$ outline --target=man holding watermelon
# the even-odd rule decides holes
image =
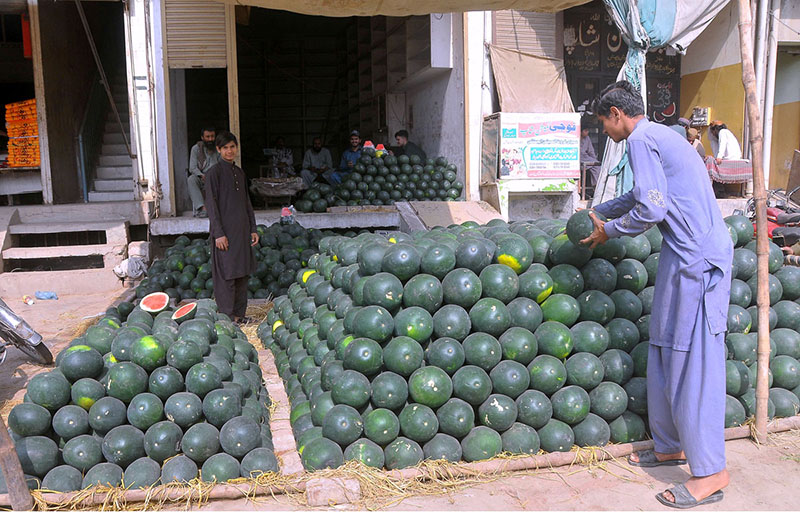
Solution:
[[[660,502],[670,507],[687,508],[720,501],[729,480],[725,457],[724,422],[726,393],[724,344],[731,279],[732,243],[718,207],[703,164],[687,141],[670,128],[646,120],[641,96],[629,82],[621,81],[607,87],[593,103],[592,109],[603,124],[604,132],[616,142],[627,140],[627,150],[635,178],[634,190],[594,208],[598,214],[614,219],[604,222],[591,212],[594,232],[582,242],[593,248],[611,238],[637,235],[657,225],[663,237],[652,308],[647,374],[648,417],[655,449],[633,453],[629,459],[630,464],[646,467],[689,464],[692,476],[688,481],[656,495]]]
[[[236,322],[244,322],[247,304],[247,283],[249,275],[255,271],[255,262],[251,246],[255,246],[259,242],[254,215],[247,188],[247,178],[243,170],[234,163],[238,152],[238,141],[232,133],[225,131],[217,135],[215,141],[217,151],[221,157],[220,162],[207,171],[205,179],[205,203],[208,214],[210,235],[213,243],[211,259],[214,294],[219,312],[224,313]]]

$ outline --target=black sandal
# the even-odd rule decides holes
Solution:
[[[628,459],[630,465],[641,467],[675,466],[679,465],[683,465],[687,463],[686,459],[678,459],[660,460],[658,459],[654,450],[650,449],[637,452],[639,460],[637,461],[632,461],[629,455]]]

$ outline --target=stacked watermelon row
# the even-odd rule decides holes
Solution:
[[[258,247],[254,248],[254,256],[256,260],[256,270],[248,280],[248,298],[262,299],[286,293],[294,272],[306,265],[308,257],[317,252],[319,240],[333,233],[312,229],[307,229],[296,223],[285,225],[275,223],[269,226],[258,225],[257,229],[260,239]],[[189,239],[185,234],[176,238],[175,244],[166,250],[164,259],[157,260],[150,266],[147,277],[137,285],[137,297],[141,298],[150,293],[164,292],[178,301],[183,300],[209,298],[213,297],[213,283],[211,273],[211,246],[208,238]],[[355,236],[354,232],[347,234]]]
[[[216,303],[206,299],[184,306],[174,312],[166,308],[169,298],[161,292],[144,298],[134,310],[129,302],[108,310],[104,317],[57,355],[56,369],[34,376],[28,384],[23,403],[12,408],[7,421],[23,470],[34,486],[67,493],[94,485],[137,488],[176,481],[187,482],[200,476],[204,481],[221,481],[278,470],[269,427],[269,397],[262,382],[257,353],[240,329],[224,315],[216,313]]]
[[[367,148],[362,151],[362,155],[350,173],[345,176],[341,184],[334,187],[318,181],[294,204],[300,212],[325,212],[330,206],[390,205],[398,201],[454,201],[461,197],[463,190],[463,183],[457,179],[457,168],[444,157],[440,157],[423,162],[418,155],[402,155],[397,157],[387,154],[377,154],[374,150]]]
[[[353,239],[334,237],[320,240],[320,254],[309,258],[309,268],[299,270],[286,296],[279,297],[258,334],[263,343],[273,351],[292,406],[291,420],[304,465],[310,470],[337,466],[350,458],[390,470],[414,465],[424,458],[473,461],[489,458],[501,452],[526,453],[568,451],[573,447],[643,440],[647,434],[646,376],[650,314],[662,237],[658,230],[610,241],[593,251],[570,240],[579,240],[577,225],[588,220],[583,213],[569,227],[566,220],[546,219],[508,224],[497,219],[482,227],[472,222],[409,234],[362,234]],[[752,226],[745,218],[727,218],[736,249],[728,335],[728,395],[725,426],[738,425],[754,412],[755,336],[752,332],[755,261]],[[796,300],[800,295],[800,269],[783,267],[779,249],[772,246],[770,263],[776,333],[772,364],[776,387],[770,391],[775,416],[798,414],[800,340]]]

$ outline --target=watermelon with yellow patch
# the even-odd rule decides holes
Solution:
[[[508,266],[518,274],[524,273],[530,266],[533,260],[533,251],[529,243],[521,235],[511,234],[505,236],[497,242],[497,248],[494,254],[494,262]]]

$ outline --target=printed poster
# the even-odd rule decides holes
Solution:
[[[580,146],[580,115],[573,113],[548,113],[544,114],[524,113],[501,113],[500,118],[500,178],[512,179],[517,178],[580,178],[579,150]]]

